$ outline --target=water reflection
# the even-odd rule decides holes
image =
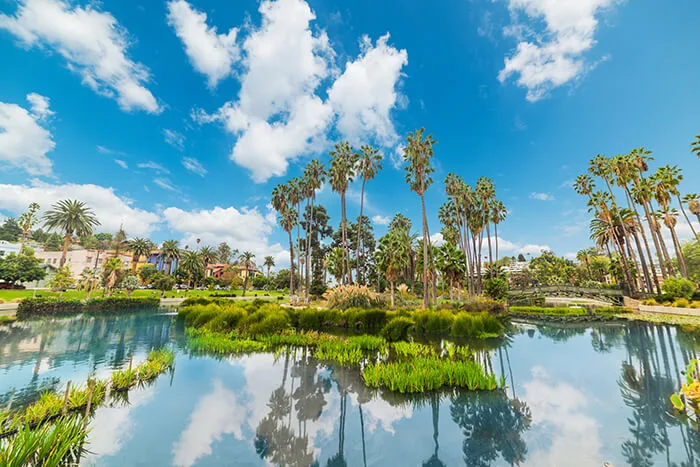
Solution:
[[[310,352],[300,349],[231,358],[216,358],[189,354],[181,345],[181,332],[170,316],[140,315],[114,318],[56,320],[0,328],[0,401],[7,402],[14,387],[16,400],[29,401],[43,388],[63,388],[67,379],[79,381],[93,371],[103,375],[127,362],[130,354],[143,355],[151,348],[167,344],[178,348],[175,372],[158,378],[153,385],[130,392],[129,399],[99,408],[91,423],[90,452],[83,465],[135,465],[139,464],[187,466],[202,465],[377,466],[389,465],[548,466],[652,465],[697,466],[700,459],[700,438],[696,427],[671,415],[667,396],[678,388],[685,363],[698,354],[700,344],[697,335],[673,328],[639,323],[588,326],[518,325],[494,347],[480,347],[478,358],[506,379],[508,390],[492,392],[449,391],[412,397],[366,388],[359,371],[317,361]]]

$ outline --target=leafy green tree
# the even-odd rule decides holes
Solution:
[[[379,240],[379,245],[376,254],[376,260],[379,270],[390,284],[391,307],[395,305],[395,283],[409,265],[412,239],[408,231],[402,228],[398,228],[395,230],[391,230]]]
[[[138,274],[139,277],[144,284],[150,284],[155,276],[158,272],[155,265],[149,263],[144,265],[139,269]]]
[[[60,290],[64,290],[71,287],[75,284],[75,279],[74,279],[70,270],[67,266],[60,266],[57,270],[54,276],[50,279],[48,284],[51,289],[55,291]]]
[[[252,283],[253,288],[260,290],[260,289],[264,289],[268,285],[268,281],[266,276],[260,275],[258,275],[253,278]]]
[[[688,242],[683,247],[683,254],[686,260],[686,264],[690,280],[696,284],[700,284],[700,242]]]
[[[503,300],[507,298],[508,294],[508,284],[506,280],[502,278],[498,277],[494,277],[487,279],[484,283],[484,291],[487,296],[495,300]]]
[[[529,267],[534,277],[540,285],[573,285],[571,280],[575,280],[576,274],[575,266],[573,262],[564,258],[557,257],[552,251],[544,251],[540,256],[531,260]]]
[[[251,251],[246,251],[241,254],[240,259],[241,266],[243,266],[245,273],[242,296],[245,296],[249,278],[250,274],[250,269],[255,267],[254,260],[255,256]]]
[[[676,278],[667,278],[662,285],[662,289],[664,293],[670,295],[674,298],[682,298],[691,299],[694,291],[695,291],[695,284],[687,279],[678,277]]]
[[[197,282],[199,278],[204,277],[205,267],[204,261],[200,252],[185,250],[182,254],[181,261],[178,268],[187,278],[188,286],[193,286],[193,281]]]
[[[134,275],[128,274],[121,282],[121,286],[126,292],[128,298],[131,298],[133,291],[137,289],[140,285],[140,281],[138,277]]]
[[[13,218],[7,218],[0,227],[0,239],[8,242],[15,243],[19,241],[22,231],[17,220]]]
[[[8,283],[14,284],[19,282],[23,283],[41,280],[45,277],[46,271],[41,267],[42,261],[34,256],[33,252],[30,248],[25,248],[22,254],[17,255],[13,253],[0,258],[0,278]]]
[[[44,244],[44,248],[48,251],[60,251],[62,247],[62,240],[60,235],[54,232],[47,236],[46,240]]]
[[[41,229],[40,227],[32,232],[31,237],[35,242],[42,244],[47,240],[48,234]]]
[[[199,251],[199,253],[205,266],[212,264],[216,262],[218,257],[218,251],[208,246],[203,246]]]
[[[75,200],[62,200],[51,206],[51,209],[44,214],[44,225],[51,230],[57,230],[62,233],[64,237],[62,253],[59,265],[62,266],[66,263],[66,256],[74,235],[81,236],[91,235],[94,228],[100,224],[95,215],[92,209],[88,208],[85,203]]]
[[[161,298],[164,297],[166,291],[171,291],[176,282],[175,278],[171,275],[167,275],[160,272],[153,276],[152,281],[156,288],[161,291]]]

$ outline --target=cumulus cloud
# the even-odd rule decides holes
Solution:
[[[183,157],[182,162],[183,166],[189,171],[203,177],[207,172],[206,168],[196,159],[191,157]]]
[[[133,207],[131,201],[121,196],[117,195],[114,189],[91,184],[50,184],[34,180],[28,185],[0,184],[0,210],[15,215],[24,212],[30,203],[35,202],[41,206],[40,214],[49,209],[52,204],[61,199],[75,199],[83,201],[88,207],[92,208],[101,224],[98,230],[102,231],[113,232],[117,231],[121,225],[129,235],[144,236],[155,230],[161,218],[155,213]]]
[[[555,197],[549,193],[545,193],[533,192],[529,195],[530,200],[531,199],[542,201],[551,201],[555,200]]]
[[[40,121],[53,113],[49,109],[48,98],[32,93],[27,96],[30,106],[30,111],[16,104],[0,102],[0,159],[6,167],[13,167],[22,169],[31,175],[50,175],[52,171],[52,161],[45,155],[54,149],[55,145],[50,132],[40,124]]]
[[[20,0],[15,16],[0,14],[0,29],[4,29],[12,34],[27,47],[44,47],[60,54],[67,62],[68,68],[75,72],[82,78],[82,82],[98,93],[116,99],[121,108],[127,111],[138,109],[157,114],[162,110],[155,98],[145,86],[151,78],[145,66],[130,59],[127,53],[129,42],[128,33],[109,12],[102,12],[91,6],[79,7],[60,0]]]
[[[517,36],[519,43],[511,56],[505,58],[505,65],[497,77],[503,82],[513,75],[517,76],[516,84],[527,89],[527,100],[533,102],[545,97],[550,90],[579,78],[593,66],[586,63],[585,55],[596,43],[594,36],[598,25],[598,18],[602,12],[612,6],[618,0],[568,0],[562,1],[540,0],[509,0],[509,7],[516,22],[505,30],[506,34]],[[544,31],[532,30],[538,22],[544,24]],[[526,19],[525,23],[518,22],[523,15]]]
[[[184,149],[185,140],[185,136],[178,132],[174,130],[168,129],[163,129],[163,135],[166,143],[175,148],[181,151]]]
[[[233,70],[233,66],[239,58],[239,48],[236,42],[238,28],[232,28],[225,34],[218,34],[216,27],[207,25],[207,15],[195,9],[185,0],[176,0],[168,3],[168,24],[173,28],[185,47],[185,51],[193,66],[197,71],[207,76],[209,88],[215,88],[220,80],[231,74]]]
[[[174,231],[183,234],[183,244],[195,247],[198,237],[203,245],[216,245],[221,242],[226,241],[234,248],[244,251],[248,250],[254,253],[258,262],[262,261],[265,255],[273,255],[278,267],[285,267],[289,262],[288,254],[279,243],[269,244],[269,238],[275,224],[275,218],[274,213],[263,214],[257,209],[252,209],[229,207],[218,207],[208,210],[204,209],[200,210],[187,211],[174,207],[169,207],[163,211],[163,215],[169,227]]]
[[[399,106],[402,100],[396,89],[402,68],[407,62],[407,54],[388,45],[389,35],[382,36],[374,45],[369,38],[362,38],[360,57],[348,63],[342,73],[334,67],[334,52],[324,31],[311,28],[316,16],[304,0],[267,0],[260,4],[261,26],[252,28],[243,42],[241,52],[240,90],[236,100],[227,103],[211,115],[199,109],[193,112],[193,118],[200,123],[221,122],[229,132],[237,136],[230,158],[237,164],[250,170],[254,181],[263,182],[273,176],[280,176],[286,173],[289,163],[303,154],[318,152],[328,146],[327,135],[337,121],[337,130],[343,137],[353,140],[374,138],[381,144],[393,143],[396,138],[390,115],[391,110]]]
[[[376,215],[372,217],[372,220],[375,224],[380,225],[387,225],[389,224],[391,220],[389,217],[380,215]]]

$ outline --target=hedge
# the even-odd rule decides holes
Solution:
[[[59,316],[65,316],[88,312],[115,312],[157,309],[160,305],[160,299],[156,297],[133,298],[115,297],[89,299],[85,302],[73,299],[64,299],[52,297],[45,298],[35,298],[25,299],[20,302],[16,314],[19,319],[38,317]]]

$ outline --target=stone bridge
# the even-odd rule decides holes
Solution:
[[[582,298],[605,301],[617,305],[622,305],[624,300],[624,294],[622,290],[617,289],[595,288],[580,287],[561,285],[554,286],[542,286],[508,290],[510,299],[522,298],[525,299],[539,297],[557,297]]]

